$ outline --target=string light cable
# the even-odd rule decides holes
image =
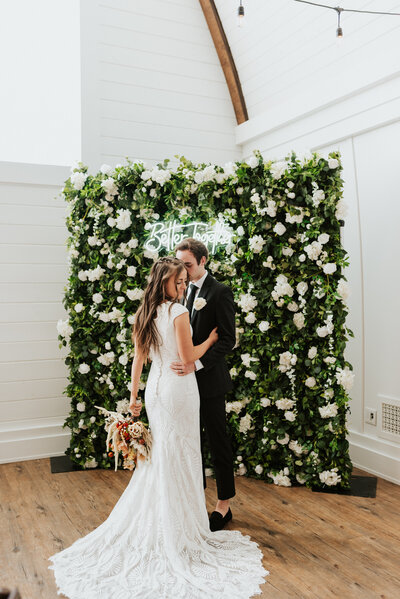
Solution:
[[[313,6],[324,8],[335,11],[337,13],[338,21],[336,35],[339,39],[343,37],[343,31],[341,25],[341,14],[344,12],[348,12],[366,14],[379,15],[400,16],[400,13],[395,12],[379,11],[366,10],[360,9],[344,8],[337,6],[332,6],[307,0],[293,0],[296,2],[307,4]]]
[[[377,15],[400,16],[400,13],[396,12],[380,11],[365,10],[361,9],[343,8],[339,6],[333,6],[307,0],[293,0],[296,2],[302,3],[310,5],[335,11],[337,15],[338,20],[337,25],[336,35],[339,39],[343,37],[343,31],[341,25],[341,14],[344,12],[348,12],[364,14]],[[238,17],[238,25],[243,27],[244,17],[244,8],[242,2],[244,0],[240,0],[240,4],[237,11]]]

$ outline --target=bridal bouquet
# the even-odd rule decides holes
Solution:
[[[146,428],[145,424],[137,419],[130,416],[125,416],[119,412],[109,411],[102,407],[94,406],[106,416],[105,425],[105,429],[108,434],[107,436],[106,447],[109,457],[115,457],[115,471],[117,471],[119,453],[121,452],[124,458],[123,465],[123,469],[135,470],[138,459],[150,459],[152,440],[150,431]]]

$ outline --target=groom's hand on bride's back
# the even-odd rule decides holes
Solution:
[[[183,364],[182,362],[178,361],[179,362],[175,362],[171,363],[170,368],[179,376],[184,376],[193,372],[196,370],[195,363]]]

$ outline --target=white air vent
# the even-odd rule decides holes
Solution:
[[[400,400],[386,396],[379,396],[379,404],[380,408],[379,413],[379,423],[378,436],[400,443]]]

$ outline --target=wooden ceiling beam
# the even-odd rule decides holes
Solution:
[[[227,38],[224,31],[214,0],[199,0],[204,15],[211,35],[221,64],[228,87],[236,117],[237,123],[240,124],[248,120],[247,108],[241,86],[239,77]]]

